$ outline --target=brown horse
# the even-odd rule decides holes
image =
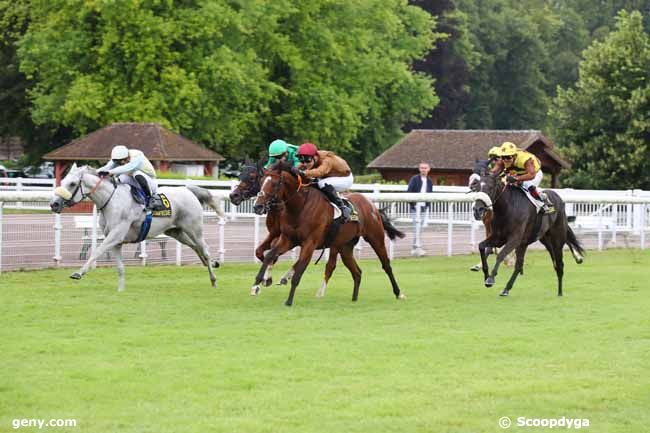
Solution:
[[[280,237],[272,243],[271,250],[266,255],[253,287],[258,286],[262,280],[267,266],[275,262],[279,256],[297,244],[301,246],[300,257],[293,266],[294,272],[291,282],[291,289],[285,305],[292,306],[295,291],[315,249],[330,247],[330,257],[326,266],[325,281],[326,285],[336,265],[336,257],[339,253],[344,264],[352,274],[354,284],[352,300],[357,301],[362,272],[353,256],[353,250],[360,237],[364,238],[371,246],[381,261],[383,269],[389,277],[395,298],[403,298],[393,273],[385,245],[384,232],[392,239],[405,237],[403,233],[396,229],[385,214],[379,210],[361,194],[348,194],[346,198],[353,203],[358,213],[359,221],[341,225],[335,237],[326,245],[328,231],[333,221],[334,209],[328,200],[315,188],[303,185],[301,178],[294,175],[289,171],[290,167],[283,163],[277,163],[272,170],[267,171],[253,209],[258,215],[270,211],[273,207],[282,206],[280,217]]]

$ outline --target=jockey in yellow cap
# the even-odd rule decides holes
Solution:
[[[519,149],[514,143],[508,142],[504,142],[499,149],[499,159],[496,163],[491,173],[506,173],[506,182],[510,184],[520,184],[525,190],[529,191],[534,198],[543,203],[542,208],[545,214],[554,212],[553,204],[548,201],[546,194],[537,190],[537,188],[541,182],[544,174],[541,170],[541,164],[538,158],[534,154]]]

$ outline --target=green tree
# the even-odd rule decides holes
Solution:
[[[555,136],[573,163],[572,169],[564,178],[565,185],[581,188],[609,188],[613,189],[630,188],[650,188],[650,82],[650,37],[643,27],[643,16],[638,12],[629,13],[622,10],[618,16],[615,29],[604,40],[595,42],[584,52],[584,59],[580,64],[580,77],[574,88],[560,89],[550,114],[557,130]]]
[[[31,26],[20,42],[21,69],[35,84],[30,91],[34,122],[67,125],[80,135],[114,121],[155,121],[230,156],[239,157],[259,151],[273,138],[282,137],[295,143],[309,140],[364,161],[388,145],[405,122],[416,119],[437,104],[430,79],[411,72],[409,64],[424,54],[435,40],[434,21],[429,15],[401,0],[377,0],[357,2],[342,0],[314,0],[307,2],[276,0],[269,2],[228,0],[158,0],[95,2],[76,0],[32,0]],[[376,128],[371,135],[367,128]]]

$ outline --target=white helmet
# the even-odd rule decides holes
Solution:
[[[118,145],[113,147],[111,154],[111,159],[114,160],[121,160],[129,157],[129,153],[128,148],[122,145]]]

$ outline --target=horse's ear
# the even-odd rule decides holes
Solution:
[[[77,168],[77,165],[75,161],[72,166],[71,166],[69,171],[71,172],[72,171],[77,170],[78,166]]]

